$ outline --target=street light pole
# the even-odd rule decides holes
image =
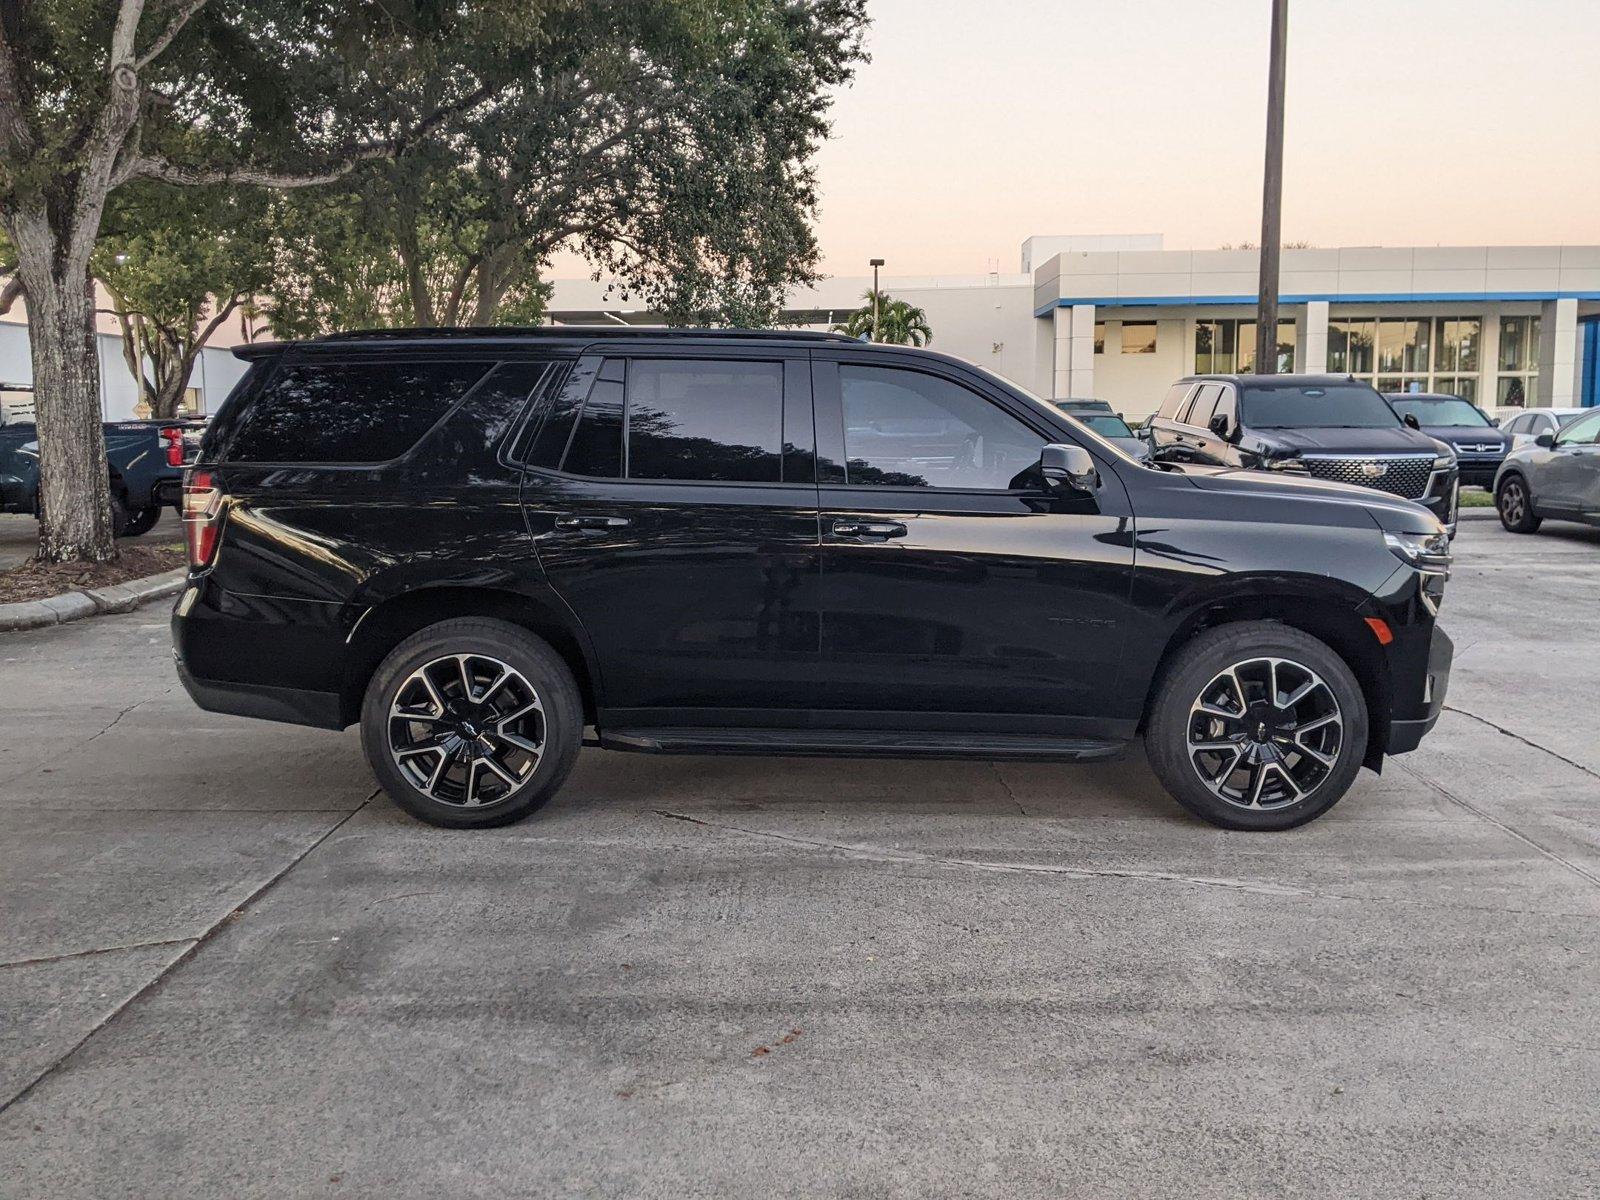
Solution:
[[[873,301],[873,323],[871,340],[875,341],[879,340],[879,268],[885,264],[885,260],[881,258],[870,258],[869,263],[873,269],[872,297]]]
[[[1275,374],[1277,370],[1277,338],[1283,156],[1287,0],[1271,0],[1272,5],[1262,219],[1255,369],[1257,374]]]

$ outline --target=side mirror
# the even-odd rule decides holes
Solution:
[[[1080,446],[1069,444],[1050,444],[1043,447],[1041,454],[1041,470],[1047,485],[1052,488],[1087,493],[1097,490],[1100,481],[1092,456]]]
[[[1421,426],[1417,417],[1413,414],[1407,412],[1402,419],[1403,423],[1408,427],[1415,430],[1420,430]]]
[[[1139,439],[1148,442],[1153,441],[1153,430],[1148,421],[1134,429],[1134,436]]]
[[[1555,438],[1550,432],[1545,432],[1537,435],[1533,443],[1540,448],[1551,448],[1554,444]]]
[[[1499,428],[1501,424],[1500,418],[1496,417],[1492,417],[1488,420],[1490,425],[1495,428]]]
[[[1232,419],[1225,413],[1214,413],[1209,420],[1208,427],[1212,433],[1226,441],[1231,441],[1234,433],[1234,427]]]

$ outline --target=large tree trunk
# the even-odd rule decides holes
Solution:
[[[111,519],[91,285],[86,271],[66,279],[46,270],[24,273],[40,450],[40,557],[47,561],[108,561],[117,556]]]

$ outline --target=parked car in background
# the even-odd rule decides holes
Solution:
[[[1514,415],[1502,420],[1500,428],[1512,441],[1511,450],[1519,449],[1533,443],[1539,435],[1549,433],[1552,437],[1566,424],[1592,410],[1579,407],[1542,407],[1529,409],[1516,410]]]
[[[1454,533],[1457,518],[1458,468],[1452,447],[1406,423],[1374,387],[1346,376],[1286,375],[1205,375],[1188,377],[1175,383],[1147,425],[1157,462],[1209,464],[1296,473],[1383,492],[1422,504]]]
[[[162,506],[180,507],[184,463],[193,457],[185,447],[186,429],[193,423],[182,421],[122,421],[103,424],[110,481],[114,528],[118,537],[134,537],[146,533],[157,523]],[[0,511],[37,515],[39,468],[37,429],[31,410],[20,398],[32,388],[7,384],[8,401],[0,410]]]
[[[1148,461],[1151,456],[1149,444],[1135,434],[1121,414],[1114,411],[1109,403],[1101,400],[1068,398],[1051,401],[1057,408],[1087,426],[1102,437],[1116,445],[1131,457],[1139,461]]]
[[[1488,416],[1470,401],[1454,395],[1427,393],[1385,393],[1386,397],[1402,419],[1409,417],[1415,420],[1424,433],[1451,446],[1456,455],[1462,485],[1492,487],[1497,470],[1511,447],[1511,437],[1495,427]]]
[[[1556,433],[1540,432],[1531,443],[1512,451],[1499,470],[1495,485],[1496,504],[1503,526],[1512,532],[1533,533],[1545,519],[1567,520],[1600,526],[1600,409],[1591,408],[1575,419],[1568,420]]]
[[[191,571],[172,618],[178,673],[203,708],[338,729],[359,723],[369,764],[391,798],[421,820],[458,828],[503,824],[529,815],[560,788],[591,725],[600,746],[637,752],[1073,760],[1108,758],[1141,733],[1157,774],[1179,803],[1218,826],[1287,829],[1326,812],[1365,766],[1415,748],[1441,712],[1453,652],[1435,620],[1451,561],[1445,529],[1428,510],[1386,494],[1282,473],[1138,465],[1086,426],[997,376],[940,353],[801,332],[553,328],[517,331],[397,331],[236,348],[252,365],[209,428],[185,488]]]

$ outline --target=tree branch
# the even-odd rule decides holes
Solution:
[[[23,294],[24,290],[20,277],[13,274],[0,289],[0,315],[6,314]]]
[[[143,14],[144,0],[121,0],[111,46],[110,63],[113,72],[125,65],[133,67],[137,29]]]
[[[206,4],[209,0],[185,0],[183,6],[167,26],[136,61],[134,65],[137,70],[141,70],[160,55],[183,29],[191,18]]]
[[[293,189],[325,185],[343,179],[362,163],[393,158],[452,118],[478,105],[494,93],[493,85],[483,84],[459,100],[436,109],[411,129],[395,137],[358,146],[335,164],[320,172],[274,172],[248,166],[208,169],[184,167],[158,156],[144,156],[129,164],[121,179],[149,178],[180,185],[243,184],[279,189]]]

